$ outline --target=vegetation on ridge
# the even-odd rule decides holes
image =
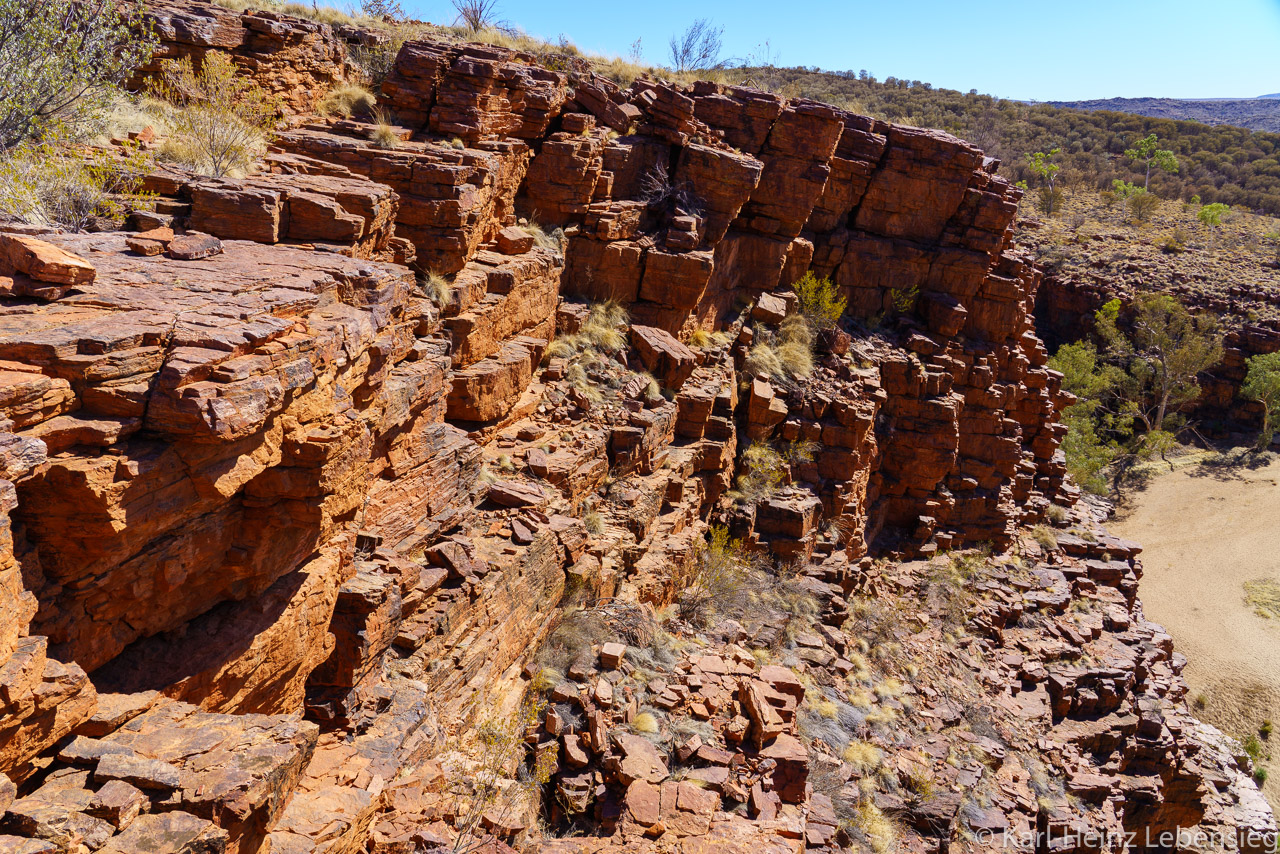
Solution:
[[[1069,431],[1062,444],[1070,472],[1082,486],[1095,492],[1105,492],[1104,471],[1111,465],[1114,483],[1119,481],[1134,463],[1154,455],[1164,456],[1174,445],[1179,435],[1192,428],[1182,411],[1200,396],[1198,375],[1221,359],[1222,341],[1212,317],[1192,315],[1181,303],[1168,294],[1138,294],[1127,317],[1122,318],[1120,299],[1109,300],[1094,316],[1100,348],[1090,339],[1062,346],[1050,360],[1050,367],[1063,373],[1063,388],[1078,398],[1063,414]]]
[[[1163,198],[1189,199],[1198,194],[1204,202],[1246,206],[1265,213],[1280,214],[1280,134],[1256,132],[1226,125],[1217,126],[1106,111],[1088,111],[1026,103],[970,92],[936,88],[925,82],[890,77],[881,82],[867,72],[836,72],[767,65],[727,69],[724,76],[733,82],[764,87],[783,95],[810,98],[891,122],[945,130],[971,142],[1003,162],[1001,173],[1015,181],[1035,178],[1026,153],[1060,148],[1061,186],[1108,190],[1116,179],[1140,185],[1146,184],[1147,163],[1124,155],[1153,133],[1179,165],[1178,173],[1152,172],[1149,191]]]

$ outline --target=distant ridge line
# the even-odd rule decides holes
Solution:
[[[1117,98],[1074,101],[1051,101],[1045,102],[1055,107],[1087,110],[1106,110],[1130,113],[1155,118],[1196,121],[1212,125],[1228,124],[1253,130],[1280,133],[1280,93],[1251,98],[1198,99],[1147,98]]]

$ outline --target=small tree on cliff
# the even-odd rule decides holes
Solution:
[[[810,271],[791,286],[797,295],[799,312],[816,330],[829,329],[837,326],[845,311],[848,299],[840,294],[839,288],[826,277],[818,277]]]
[[[1061,191],[1056,188],[1057,177],[1061,168],[1060,164],[1052,162],[1052,158],[1061,152],[1059,148],[1055,148],[1047,152],[1036,152],[1027,155],[1031,172],[1041,180],[1043,185],[1040,191],[1040,204],[1041,208],[1047,216],[1052,216],[1059,205],[1061,197]]]
[[[1176,157],[1172,151],[1158,148],[1158,138],[1156,134],[1151,134],[1135,143],[1134,147],[1126,150],[1123,154],[1130,159],[1145,166],[1145,174],[1143,190],[1148,190],[1151,171],[1153,166],[1168,173],[1178,173],[1179,165]]]
[[[1265,449],[1270,444],[1280,425],[1280,352],[1252,356],[1247,360],[1248,372],[1240,394],[1247,399],[1261,403],[1263,410],[1263,422],[1258,441],[1258,449]]]
[[[695,546],[693,574],[679,596],[679,611],[682,618],[698,625],[705,625],[712,613],[729,611],[745,595],[750,565],[742,540],[731,538],[727,528],[713,525],[707,541]]]
[[[554,771],[558,753],[545,750],[535,753],[531,767],[527,760],[529,753],[525,739],[527,732],[541,721],[546,705],[545,701],[535,699],[526,701],[513,713],[492,712],[477,724],[467,744],[452,743],[440,763],[448,778],[448,794],[452,796],[457,836],[452,851],[456,854],[468,854],[491,845],[496,839],[494,833],[485,829],[486,822],[492,823],[495,830],[509,823],[537,800],[540,787],[548,781]]]
[[[1129,418],[1141,426],[1139,451],[1164,454],[1183,425],[1170,418],[1199,397],[1198,375],[1219,361],[1222,355],[1222,342],[1212,318],[1194,316],[1172,296],[1165,294],[1142,294],[1135,299],[1130,331],[1126,334],[1119,325],[1120,300],[1111,300],[1095,314],[1097,331],[1107,345],[1108,358],[1125,369],[1125,379],[1116,385],[1120,416]]]

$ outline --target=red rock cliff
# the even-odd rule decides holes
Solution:
[[[694,552],[714,516],[755,547],[806,569],[823,596],[823,626],[838,634],[876,553],[921,556],[983,542],[1014,548],[1017,528],[1073,497],[1058,450],[1060,390],[1029,316],[1038,280],[1010,239],[1019,193],[976,148],[943,133],[893,126],[830,107],[744,89],[638,81],[626,91],[597,76],[552,71],[501,47],[408,42],[381,92],[404,132],[398,149],[374,148],[360,122],[302,122],[280,136],[255,177],[219,182],[168,170],[148,179],[163,203],[134,221],[148,233],[0,235],[0,409],[6,431],[0,438],[0,772],[24,787],[0,833],[124,851],[145,850],[146,834],[170,833],[175,850],[392,851],[398,813],[414,826],[434,821],[387,784],[423,767],[444,723],[469,719],[479,698],[510,701],[569,587],[622,601],[667,605],[687,581]],[[341,39],[323,25],[196,4],[155,6],[166,55],[222,50],[305,112],[344,71]],[[815,370],[800,383],[751,373],[749,355],[796,307],[789,287],[808,270],[830,277],[849,299],[850,323],[819,336]],[[750,442],[813,447],[787,462],[777,489],[756,501],[729,500],[744,448]],[[565,745],[567,763],[603,752],[624,764],[651,747],[606,744],[605,729],[627,712],[596,684],[593,741]],[[770,759],[783,800],[810,813],[803,759],[780,744]],[[564,253],[517,226],[527,217],[565,230]],[[605,326],[623,337],[589,356],[577,341]],[[425,272],[452,276],[449,293],[427,295]],[[748,688],[732,708],[769,718]],[[696,329],[726,334],[701,350],[688,346]],[[716,812],[690,790],[691,814]],[[626,321],[587,302],[626,306]]]

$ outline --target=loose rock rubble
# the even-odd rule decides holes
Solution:
[[[419,852],[480,836],[488,850],[615,851],[991,850],[1095,850],[1068,834],[1194,827],[1227,834],[1275,829],[1235,743],[1191,717],[1170,638],[1141,617],[1138,546],[1109,538],[1066,477],[1057,412],[1067,403],[1030,316],[1039,276],[1011,240],[1019,192],[976,148],[952,137],[746,89],[640,80],[627,90],[572,65],[555,71],[502,47],[409,41],[380,93],[403,131],[400,148],[375,149],[362,122],[312,116],[315,99],[347,74],[342,41],[366,37],[282,15],[168,1],[150,5],[165,57],[224,51],[297,113],[253,176],[232,182],[159,169],[146,180],[160,199],[121,232],[73,235],[0,225],[0,852]],[[548,780],[521,809],[467,817],[484,795],[460,768],[477,767],[475,725],[486,713],[507,720],[526,698],[537,707],[504,786],[541,767]],[[794,284],[807,271],[832,278],[850,306],[841,326],[814,331],[814,369],[802,376],[761,369],[760,352],[802,321]],[[727,539],[750,573],[741,597],[689,606],[709,545]],[[1061,523],[1052,548],[1024,533],[1052,513]],[[767,467],[767,488],[743,488]]]

